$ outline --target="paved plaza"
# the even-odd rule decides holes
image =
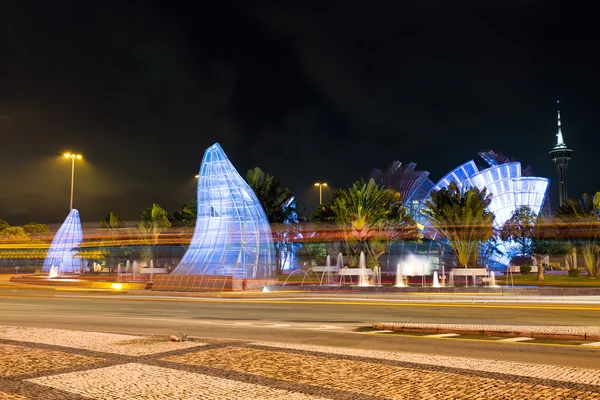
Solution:
[[[600,369],[590,369],[399,352],[389,352],[267,342],[193,338],[182,342],[169,341],[167,337],[155,337],[48,329],[0,326],[0,399],[299,399],[600,399]]]

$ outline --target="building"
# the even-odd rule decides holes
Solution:
[[[563,206],[568,198],[567,187],[567,181],[566,177],[568,164],[571,158],[573,150],[568,148],[564,142],[561,125],[560,108],[557,111],[557,142],[553,149],[549,153],[557,169],[558,177],[559,206]],[[559,105],[559,101],[557,101],[557,106]]]

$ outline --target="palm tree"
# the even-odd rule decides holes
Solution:
[[[494,215],[488,208],[491,202],[491,198],[486,189],[480,190],[474,186],[463,192],[454,181],[448,187],[437,190],[433,190],[430,194],[430,199],[426,201],[425,213],[434,227],[447,238],[459,265],[466,268],[470,263],[477,264],[479,254],[480,244],[489,240],[492,236]]]
[[[109,236],[103,240],[107,241],[107,247],[99,247],[100,254],[105,254],[106,256],[107,267],[112,271],[115,266],[116,260],[118,253],[118,248],[114,246],[114,237],[117,229],[124,227],[121,220],[117,215],[112,212],[110,212],[105,219],[101,221],[100,228],[103,229],[108,230]]]
[[[183,206],[181,211],[177,211],[173,213],[173,222],[178,226],[184,226],[188,227],[191,226],[195,226],[197,217],[197,199],[192,199],[189,203]]]
[[[245,180],[254,192],[264,211],[271,226],[274,244],[276,249],[276,258],[277,272],[280,272],[293,251],[299,246],[296,242],[298,235],[298,228],[299,218],[297,214],[297,209],[298,203],[293,193],[288,189],[282,187],[278,179],[257,167],[247,172]]]
[[[568,199],[565,204],[558,208],[557,219],[560,227],[570,239],[575,242],[575,246],[581,253],[584,259],[587,272],[590,277],[594,277],[600,275],[600,270],[599,266],[600,258],[600,192],[597,192],[593,197],[587,193],[584,193],[579,200]]]
[[[117,215],[112,212],[110,212],[106,218],[101,222],[101,226],[100,227],[104,229],[117,229],[122,227],[123,225],[121,220]]]
[[[370,265],[375,265],[379,257],[388,250],[391,243],[406,238],[412,239],[416,237],[416,231],[414,222],[407,214],[407,210],[402,205],[400,193],[392,189],[379,188],[372,179],[367,183],[361,180],[354,183],[351,188],[338,190],[335,195],[330,209],[336,224],[342,229],[344,246],[351,264],[356,265],[360,252],[365,251],[369,256]]]
[[[151,242],[150,240],[151,245],[146,248],[146,253],[142,256],[146,259],[151,260],[153,259],[153,254],[152,247],[157,245],[160,233],[171,226],[171,223],[168,218],[168,213],[157,204],[153,204],[153,205],[145,209],[141,216],[141,222],[139,227],[142,232],[150,236]]]
[[[298,222],[297,212],[296,214],[297,204],[294,194],[288,189],[282,187],[278,179],[257,167],[248,171],[245,180],[252,189],[266,214],[269,223],[281,223]]]

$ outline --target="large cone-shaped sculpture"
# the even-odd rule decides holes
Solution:
[[[49,272],[52,266],[58,267],[58,274],[69,273],[81,273],[81,259],[76,256],[77,248],[83,240],[80,218],[78,210],[72,209],[67,217],[55,235],[49,249],[42,268],[43,272]]]
[[[225,154],[219,144],[215,143],[205,151],[200,170],[197,189],[197,220],[193,237],[190,246],[172,275],[208,275],[231,276],[235,278],[272,278],[275,273],[275,258],[273,242],[270,228],[266,215],[252,189],[238,173]]]

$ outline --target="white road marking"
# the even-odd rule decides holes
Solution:
[[[339,329],[343,328],[338,326],[332,325],[321,325],[320,327],[316,328],[308,328],[306,329],[313,330],[325,330],[335,329]]]
[[[515,337],[513,338],[501,339],[497,341],[504,342],[517,342],[533,340],[535,338],[527,337]]]
[[[591,342],[593,343],[588,343],[582,344],[582,346],[599,347],[600,347],[600,342]]]
[[[455,333],[444,333],[440,334],[426,335],[425,337],[437,338],[441,338],[456,337],[460,336],[459,334]]]

